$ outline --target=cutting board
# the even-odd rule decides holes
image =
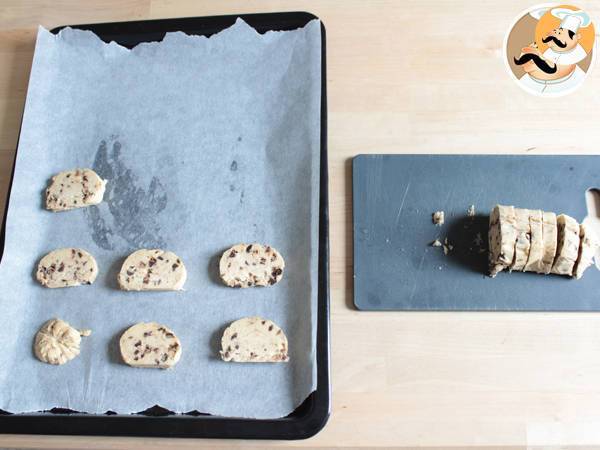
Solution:
[[[367,155],[358,155],[353,161],[354,304],[360,310],[468,310],[511,311],[600,311],[600,272],[592,265],[580,280],[562,276],[527,273],[501,273],[494,279],[487,276],[487,245],[489,212],[497,204],[565,213],[582,222],[587,213],[585,194],[588,189],[600,187],[600,156]],[[432,213],[436,211],[445,211],[445,223],[441,227],[432,224]],[[430,246],[436,238],[443,242],[447,238],[452,250],[445,254],[442,247]],[[470,217],[467,213],[470,204],[475,206],[475,215]]]

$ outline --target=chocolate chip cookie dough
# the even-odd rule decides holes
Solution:
[[[222,281],[228,286],[238,288],[243,288],[257,286],[268,286],[273,285],[280,281],[283,276],[285,264],[284,259],[276,249],[267,245],[254,243],[252,244],[238,244],[230,248],[224,252],[220,260],[219,268]]]

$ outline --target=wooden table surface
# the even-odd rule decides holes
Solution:
[[[85,448],[137,449],[293,446],[321,447],[396,446],[460,447],[495,446],[502,447],[600,445],[600,318],[599,314],[521,313],[363,313],[352,308],[351,158],[358,153],[596,153],[600,148],[600,70],[595,70],[578,92],[560,99],[541,99],[522,92],[506,73],[501,47],[506,29],[520,11],[533,4],[521,0],[290,1],[100,0],[0,0],[0,210],[3,210],[26,92],[37,25],[52,27],[65,24],[257,12],[307,10],[319,16],[327,28],[329,127],[333,412],[327,427],[312,440],[289,442],[225,441],[88,437],[0,436],[0,447]],[[577,4],[600,19],[600,2],[579,0]]]

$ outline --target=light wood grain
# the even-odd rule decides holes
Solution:
[[[72,23],[307,9],[322,18],[327,30],[329,111],[333,413],[325,430],[308,441],[276,442],[76,437],[0,436],[1,447],[144,449],[218,447],[262,448],[275,446],[310,447],[446,447],[489,446],[522,448],[538,445],[566,447],[600,445],[600,315],[544,313],[362,313],[352,309],[351,212],[350,158],[359,153],[597,153],[600,147],[600,71],[594,70],[580,91],[561,99],[539,99],[523,92],[508,78],[500,52],[506,28],[518,13],[532,4],[515,0],[302,1],[291,0],[203,2],[193,0],[71,1],[1,0],[0,9],[0,211],[6,190],[23,107],[37,24],[49,27]],[[600,2],[577,1],[595,17],[600,17]]]

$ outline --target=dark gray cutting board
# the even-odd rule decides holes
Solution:
[[[443,310],[600,311],[600,272],[592,265],[580,280],[553,275],[547,276],[529,273],[501,273],[494,279],[487,277],[487,233],[489,213],[495,204],[504,204],[568,214],[580,221],[586,216],[585,190],[600,187],[600,156],[509,156],[457,155],[359,155],[353,159],[354,287],[354,303],[360,310]],[[446,256],[442,249],[429,246],[434,239],[446,237],[455,249]],[[445,224],[441,227],[432,225],[431,214],[439,209],[446,212]],[[481,233],[486,251],[480,254],[472,241],[477,233]],[[467,208],[475,204],[476,217],[467,217]]]

